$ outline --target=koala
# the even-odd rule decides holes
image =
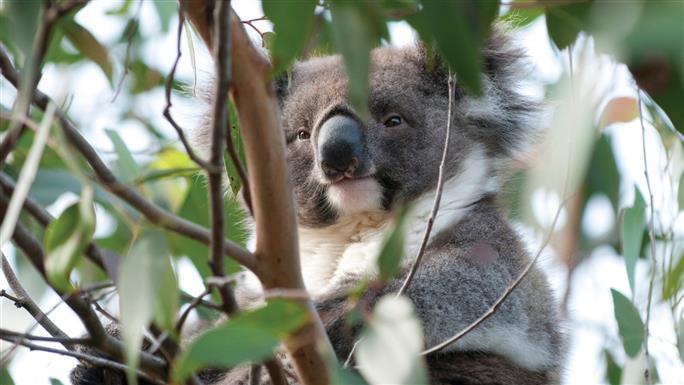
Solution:
[[[343,360],[349,355],[361,326],[347,324],[346,294],[361,281],[378,277],[376,259],[387,233],[394,228],[399,210],[408,204],[401,275],[378,290],[368,290],[363,299],[371,304],[383,295],[397,292],[418,250],[435,196],[449,110],[448,70],[438,57],[421,45],[402,48],[382,47],[371,51],[368,115],[358,113],[347,98],[347,76],[340,56],[317,57],[295,63],[288,75],[275,81],[287,147],[287,161],[297,206],[301,267],[306,287],[316,304],[338,358]],[[413,303],[424,328],[426,348],[450,338],[486,312],[531,259],[529,253],[496,201],[510,160],[526,148],[534,136],[538,104],[517,92],[524,57],[500,26],[492,30],[483,50],[482,95],[474,96],[457,82],[454,87],[448,156],[445,165],[441,203],[421,263],[406,293]],[[538,384],[559,383],[564,353],[561,323],[554,298],[543,273],[535,266],[494,314],[456,343],[426,358],[432,384]],[[237,368],[225,373],[214,371],[207,381],[217,384],[250,384],[248,368]],[[259,286],[254,277],[246,276],[238,288],[241,305],[249,306],[260,299]],[[199,129],[199,139],[210,137],[209,126]]]

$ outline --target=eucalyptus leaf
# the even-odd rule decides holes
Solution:
[[[641,252],[642,242],[642,236],[645,226],[645,203],[638,189],[635,186],[635,200],[633,206],[628,208],[624,209],[621,222],[621,239],[623,256],[625,260],[627,274],[631,290],[634,292],[635,286],[635,282],[634,273],[637,260]]]
[[[80,200],[67,208],[59,217],[48,225],[45,235],[45,247],[46,255],[45,268],[48,279],[53,286],[59,290],[66,291],[72,289],[69,280],[69,275],[82,256],[93,236],[95,229],[94,192],[92,186],[86,184],[83,187]]]
[[[150,231],[137,240],[133,245],[123,260],[119,269],[117,287],[119,294],[119,302],[121,325],[121,334],[125,347],[124,351],[127,364],[129,368],[126,373],[129,383],[135,384],[137,379],[135,372],[138,362],[140,349],[142,345],[143,332],[155,314],[155,305],[160,295],[165,295],[169,293],[162,293],[162,277],[159,273],[165,270],[168,263],[168,252],[164,238],[160,233]]]
[[[66,19],[60,26],[64,34],[75,47],[85,56],[97,64],[111,83],[113,71],[108,49],[96,39],[92,33],[72,19]]]
[[[409,21],[419,32],[424,41],[429,42],[435,41],[439,50],[449,65],[456,73],[459,82],[475,94],[480,94],[482,57],[481,50],[489,31],[490,26],[498,12],[498,1],[492,0],[468,0],[456,1],[426,0],[423,3],[423,9],[421,13]]]
[[[580,31],[591,29],[588,23],[589,19],[591,6],[591,1],[579,3],[555,6],[551,6],[546,9],[546,22],[548,34],[559,50],[566,48],[575,41]]]
[[[359,371],[370,384],[404,384],[409,385],[428,384],[428,376],[426,367],[423,357],[419,355],[424,347],[423,335],[420,322],[415,313],[413,303],[406,297],[397,297],[391,294],[380,299],[374,309],[372,317],[362,334],[355,352],[355,358]]]
[[[273,22],[275,34],[275,39],[272,50],[272,60],[274,68],[274,72],[278,73],[285,69],[306,45],[311,28],[314,15],[314,10],[318,1],[314,0],[282,1],[283,0],[263,0],[262,3],[263,10],[268,19]]]
[[[604,350],[604,355],[606,359],[606,374],[608,381],[610,385],[620,385],[623,370],[615,361],[612,355],[608,350]]]
[[[0,384],[7,385],[15,385],[15,384],[10,374],[7,366],[6,366],[0,369]]]
[[[308,320],[308,315],[302,306],[294,302],[283,300],[271,300],[264,308],[242,313],[222,325],[205,332],[192,342],[177,360],[174,366],[172,375],[175,380],[179,382],[198,369],[208,366],[222,368],[227,368],[246,361],[260,361],[271,355],[274,350],[287,335],[301,326]]]
[[[684,361],[684,318],[680,318],[680,319],[677,323],[677,346],[679,354],[680,360]]]
[[[614,315],[618,325],[619,334],[622,340],[625,351],[629,357],[633,358],[637,356],[644,341],[644,325],[638,311],[629,299],[615,289],[611,289],[614,308]]]
[[[381,280],[387,282],[396,276],[400,269],[400,265],[404,252],[404,239],[407,216],[409,209],[405,206],[400,212],[394,227],[384,241],[379,255],[377,261]]]
[[[130,181],[136,178],[140,173],[140,169],[138,165],[124,141],[120,136],[117,131],[110,129],[105,129],[105,132],[112,143],[117,154],[117,168],[122,179],[126,181]]]

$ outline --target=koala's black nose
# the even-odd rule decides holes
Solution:
[[[320,165],[326,176],[333,180],[338,180],[344,176],[351,177],[359,165],[360,160],[363,154],[364,138],[363,132],[356,121],[349,117],[341,115],[335,115],[324,122],[320,129],[317,141],[320,157]]]

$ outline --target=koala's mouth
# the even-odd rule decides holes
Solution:
[[[330,184],[328,188],[327,195],[329,202],[341,213],[345,213],[349,214],[366,211],[373,211],[381,209],[383,195],[382,188],[373,174],[365,176],[349,178],[344,177]]]

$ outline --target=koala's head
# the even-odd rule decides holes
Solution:
[[[335,223],[344,216],[369,211],[388,211],[414,199],[436,187],[448,116],[448,72],[438,57],[430,56],[425,48],[418,46],[407,48],[378,48],[371,52],[371,70],[369,76],[369,116],[363,118],[352,106],[347,96],[347,78],[341,58],[337,56],[319,57],[296,63],[289,74],[276,82],[282,110],[282,122],[286,135],[288,162],[299,211],[300,224],[309,227],[321,227]],[[465,167],[486,167],[484,172],[489,179],[494,178],[501,163],[524,145],[531,130],[524,121],[537,107],[514,90],[519,71],[519,53],[502,33],[494,31],[484,50],[483,92],[480,97],[472,96],[456,83],[452,111],[451,138],[445,173],[447,179],[465,172]],[[479,162],[468,161],[469,157],[477,157]]]

